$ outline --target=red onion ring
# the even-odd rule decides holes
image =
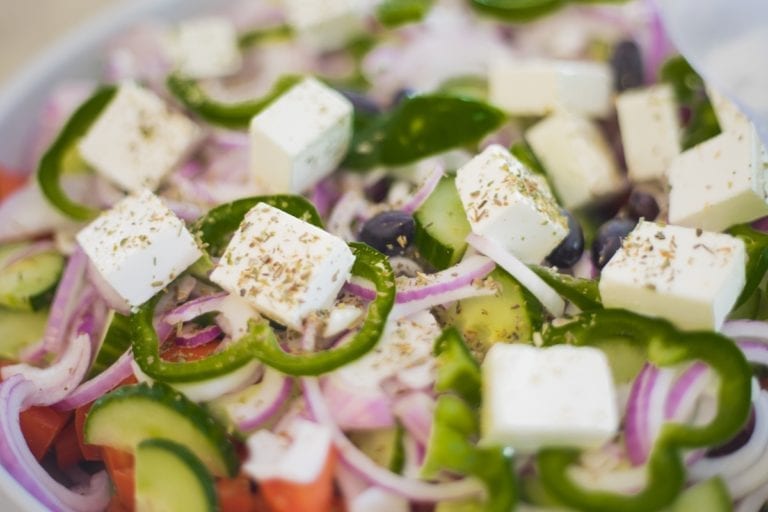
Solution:
[[[60,411],[65,411],[72,410],[89,403],[100,397],[113,389],[132,374],[132,364],[133,358],[130,350],[128,350],[113,364],[95,377],[81,384],[68,396],[59,402],[53,405],[53,408]]]
[[[13,376],[20,375],[31,382],[34,390],[28,395],[26,405],[45,406],[56,403],[64,399],[79,385],[89,368],[92,348],[89,335],[82,334],[77,336],[70,342],[58,361],[46,368],[38,368],[23,363],[4,367],[0,372],[5,380]]]
[[[247,399],[229,401],[225,396],[222,401],[222,406],[230,418],[241,432],[250,432],[260,427],[274,416],[283,406],[291,395],[293,388],[293,380],[273,369],[265,367],[263,376],[260,382],[249,387],[240,394]]]
[[[498,290],[494,287],[481,285],[470,284],[462,286],[458,288],[439,293],[436,293],[417,300],[396,304],[390,312],[389,319],[396,320],[408,317],[416,313],[430,309],[433,307],[456,301],[482,296],[494,295]]]
[[[78,492],[68,489],[53,479],[37,461],[29,449],[20,427],[19,414],[37,393],[34,384],[25,379],[20,375],[15,375],[0,384],[0,402],[5,407],[0,417],[0,463],[17,481],[26,491],[49,510],[65,512],[73,511],[86,512],[95,512],[105,510],[110,499],[111,489],[106,472],[102,471],[92,476],[88,486]]]
[[[393,407],[393,411],[395,415],[413,438],[423,446],[427,446],[432,427],[435,402],[434,398],[429,394],[421,392],[415,392],[404,396],[396,401]]]
[[[485,494],[485,490],[481,483],[471,478],[443,483],[433,483],[404,477],[379,466],[352,444],[335,423],[321,392],[317,379],[313,378],[301,378],[304,396],[309,409],[316,420],[331,430],[333,442],[338,450],[341,462],[349,469],[372,484],[413,501],[428,503],[476,498]]]
[[[677,379],[668,396],[664,408],[664,413],[665,419],[669,420],[680,421],[692,413],[696,401],[706,385],[708,378],[708,367],[701,363],[694,363]]]
[[[419,186],[411,197],[406,199],[399,207],[400,210],[407,213],[412,214],[425,202],[435,189],[444,175],[444,170],[442,166],[438,165],[427,177],[425,181]]]
[[[43,346],[46,351],[52,353],[60,353],[63,347],[64,339],[71,316],[79,297],[79,293],[85,273],[88,260],[81,248],[78,247],[70,257],[56,291],[51,307],[47,326],[43,338]]]
[[[55,244],[49,240],[42,240],[34,242],[27,246],[21,248],[4,260],[0,269],[4,269],[9,267],[19,261],[36,255],[44,252],[55,251]]]
[[[367,201],[357,191],[351,190],[344,193],[337,202],[330,214],[326,227],[329,232],[347,241],[351,241],[355,239],[352,226],[357,216],[367,208]]]
[[[201,329],[197,329],[191,332],[183,332],[175,337],[175,343],[180,346],[192,348],[204,345],[213,341],[220,337],[224,333],[218,325],[212,325]]]
[[[358,386],[336,373],[332,373],[321,380],[323,398],[326,403],[336,425],[343,430],[366,430],[393,427],[395,423],[393,414],[392,401],[379,387]]]
[[[486,237],[471,233],[467,238],[467,242],[479,252],[484,254],[493,260],[516,279],[523,286],[531,292],[552,315],[556,317],[562,316],[565,308],[565,302],[558,293],[516,257],[494,241]]]
[[[674,377],[674,372],[667,369],[660,369],[647,362],[643,369],[634,382],[630,393],[625,420],[625,440],[628,458],[635,467],[646,463],[654,442],[664,421],[664,409]]]
[[[224,292],[205,296],[187,302],[175,308],[168,312],[163,316],[163,320],[166,324],[173,325],[189,321],[199,316],[212,312],[219,311],[223,300],[227,297],[227,293]]]

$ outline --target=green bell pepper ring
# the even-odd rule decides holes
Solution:
[[[210,98],[199,84],[194,80],[175,74],[170,74],[166,80],[166,85],[175,98],[191,111],[209,123],[231,129],[243,129],[248,127],[252,117],[262,111],[276,99],[302,80],[300,76],[285,76],[280,78],[266,95],[261,98],[235,103],[223,103]]]
[[[304,354],[289,354],[283,351],[277,340],[267,327],[268,333],[263,333],[262,323],[253,323],[251,333],[258,338],[252,354],[266,364],[289,375],[317,375],[331,371],[362,356],[373,348],[380,338],[390,311],[394,303],[395,291],[394,274],[385,256],[364,244],[354,243],[349,244],[356,258],[351,272],[374,283],[378,296],[370,303],[363,325],[356,335],[348,342],[329,350]],[[201,242],[214,254],[220,254],[248,211],[258,203],[264,202],[317,226],[323,227],[319,215],[311,203],[301,196],[276,195],[242,199],[214,208],[198,221],[196,227]]]
[[[443,394],[438,398],[435,409],[433,425],[422,470],[422,477],[433,478],[444,470],[478,478],[485,484],[488,498],[483,502],[473,501],[478,510],[493,512],[506,512],[512,509],[518,494],[515,482],[515,476],[511,459],[502,447],[477,447],[475,443],[479,436],[479,422],[477,409],[481,400],[481,375],[479,366],[469,351],[457,330],[448,327],[435,342],[434,351],[437,360],[436,391]]]
[[[746,276],[746,280],[745,285],[736,303],[735,309],[742,305],[755,293],[759,286],[768,269],[768,235],[753,228],[747,224],[743,224],[732,227],[728,230],[729,234],[738,237],[744,242],[747,255]]]
[[[433,353],[436,357],[438,369],[434,388],[438,393],[451,392],[455,393],[473,407],[479,407],[481,400],[481,372],[478,364],[472,356],[457,330],[452,327],[445,330],[435,342]]]
[[[721,443],[735,435],[745,423],[750,410],[751,378],[752,372],[743,354],[730,339],[713,332],[680,332],[667,321],[642,317],[624,310],[601,310],[582,315],[574,321],[559,327],[554,327],[542,333],[545,345],[568,343],[586,345],[599,340],[620,338],[647,348],[649,361],[660,366],[668,366],[690,361],[702,361],[719,377],[717,414],[711,422],[703,426],[693,426],[667,422],[663,427],[648,459],[646,487],[637,494],[628,495],[584,489],[568,477],[568,468],[579,459],[578,450],[553,448],[539,451],[537,462],[544,488],[565,505],[576,509],[597,512],[622,510],[628,512],[654,511],[672,503],[685,484],[685,473],[680,450],[706,447]]]
[[[265,338],[274,336],[268,324],[264,322],[252,325],[248,333],[228,346],[222,351],[196,361],[176,362],[165,361],[160,357],[159,340],[153,322],[155,308],[160,296],[158,295],[139,308],[130,318],[130,324],[133,341],[132,346],[134,360],[145,374],[154,380],[166,383],[182,383],[197,382],[221,376],[243,367],[254,359],[254,352],[258,343]]]
[[[117,92],[117,88],[113,86],[106,86],[98,89],[75,111],[66,123],[52,144],[41,158],[37,171],[37,180],[43,194],[52,206],[68,217],[80,221],[87,221],[97,216],[101,211],[72,201],[61,187],[60,181],[64,159],[67,153],[88,130],[110,102]]]
[[[277,25],[272,27],[257,29],[243,33],[238,36],[238,45],[241,50],[247,49],[266,41],[289,39],[294,35],[293,29],[288,25]]]
[[[254,355],[265,364],[289,375],[302,376],[318,375],[329,372],[363,356],[375,347],[382,335],[387,317],[393,306],[395,297],[395,287],[394,274],[386,257],[377,251],[362,243],[349,243],[355,257],[355,262],[352,269],[352,274],[369,280],[376,286],[376,298],[369,304],[365,320],[359,331],[347,342],[328,350],[301,354],[290,354],[283,351],[275,337],[271,336],[260,339],[254,350]]]
[[[588,279],[581,278],[559,273],[552,269],[546,267],[535,265],[530,265],[529,268],[534,272],[560,295],[583,311],[591,311],[603,308],[597,281]]]

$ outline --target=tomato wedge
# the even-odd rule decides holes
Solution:
[[[27,178],[19,175],[0,165],[0,201],[4,200],[7,197],[26,184]]]
[[[336,458],[335,450],[331,450],[324,466],[316,480],[307,484],[300,484],[283,480],[269,480],[260,482],[260,489],[272,512],[293,512],[297,511],[308,512],[330,512],[333,508],[333,499],[334,495],[333,480]]]
[[[134,509],[134,492],[135,488],[134,467],[134,458],[132,454],[104,446],[101,449],[104,462],[115,489],[116,494],[121,504],[130,510]]]
[[[71,413],[67,412],[58,412],[49,407],[32,407],[20,413],[20,423],[23,434],[32,453],[38,460],[42,460],[71,417]]]
[[[54,449],[57,465],[60,469],[64,470],[78,463],[83,457],[78,442],[75,421],[70,421],[61,432],[57,438],[54,445]]]

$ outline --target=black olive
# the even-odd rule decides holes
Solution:
[[[603,268],[621,246],[623,240],[635,227],[636,221],[632,219],[614,218],[603,224],[598,230],[592,245],[592,260],[595,266],[599,269]]]
[[[561,211],[567,217],[569,231],[566,237],[550,254],[547,259],[551,264],[559,268],[568,268],[574,265],[578,261],[582,254],[584,249],[584,238],[582,229],[579,223],[573,215],[566,211]]]
[[[367,199],[372,202],[376,203],[380,203],[384,201],[394,180],[388,176],[384,176],[365,187],[364,192]]]
[[[410,214],[396,210],[379,213],[363,224],[359,239],[363,242],[385,254],[390,255],[402,254],[407,246],[412,242],[415,228],[414,219]]]
[[[631,40],[625,40],[620,42],[615,46],[611,59],[611,65],[613,70],[615,90],[619,92],[642,86],[644,82],[644,71],[641,53],[636,43]]]
[[[352,103],[355,111],[364,114],[373,115],[377,115],[381,113],[381,108],[376,102],[367,96],[358,92],[345,89],[339,89],[339,93],[341,94]]]
[[[641,218],[650,221],[655,220],[659,214],[660,210],[657,202],[653,195],[639,190],[633,190],[630,195],[627,201],[627,212],[630,217],[637,220]]]
[[[416,90],[409,88],[404,88],[397,91],[394,95],[392,99],[392,106],[398,105],[404,101],[417,94]]]

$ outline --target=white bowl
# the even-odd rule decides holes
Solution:
[[[155,19],[172,21],[221,6],[223,2],[212,0],[126,0],[112,9],[79,27],[36,58],[0,92],[0,162],[13,167],[22,164],[25,145],[29,143],[44,100],[56,84],[67,80],[100,77],[100,65],[103,61],[103,47],[114,35],[144,19]],[[46,512],[45,508],[30,495],[0,465],[0,509],[4,512]]]

